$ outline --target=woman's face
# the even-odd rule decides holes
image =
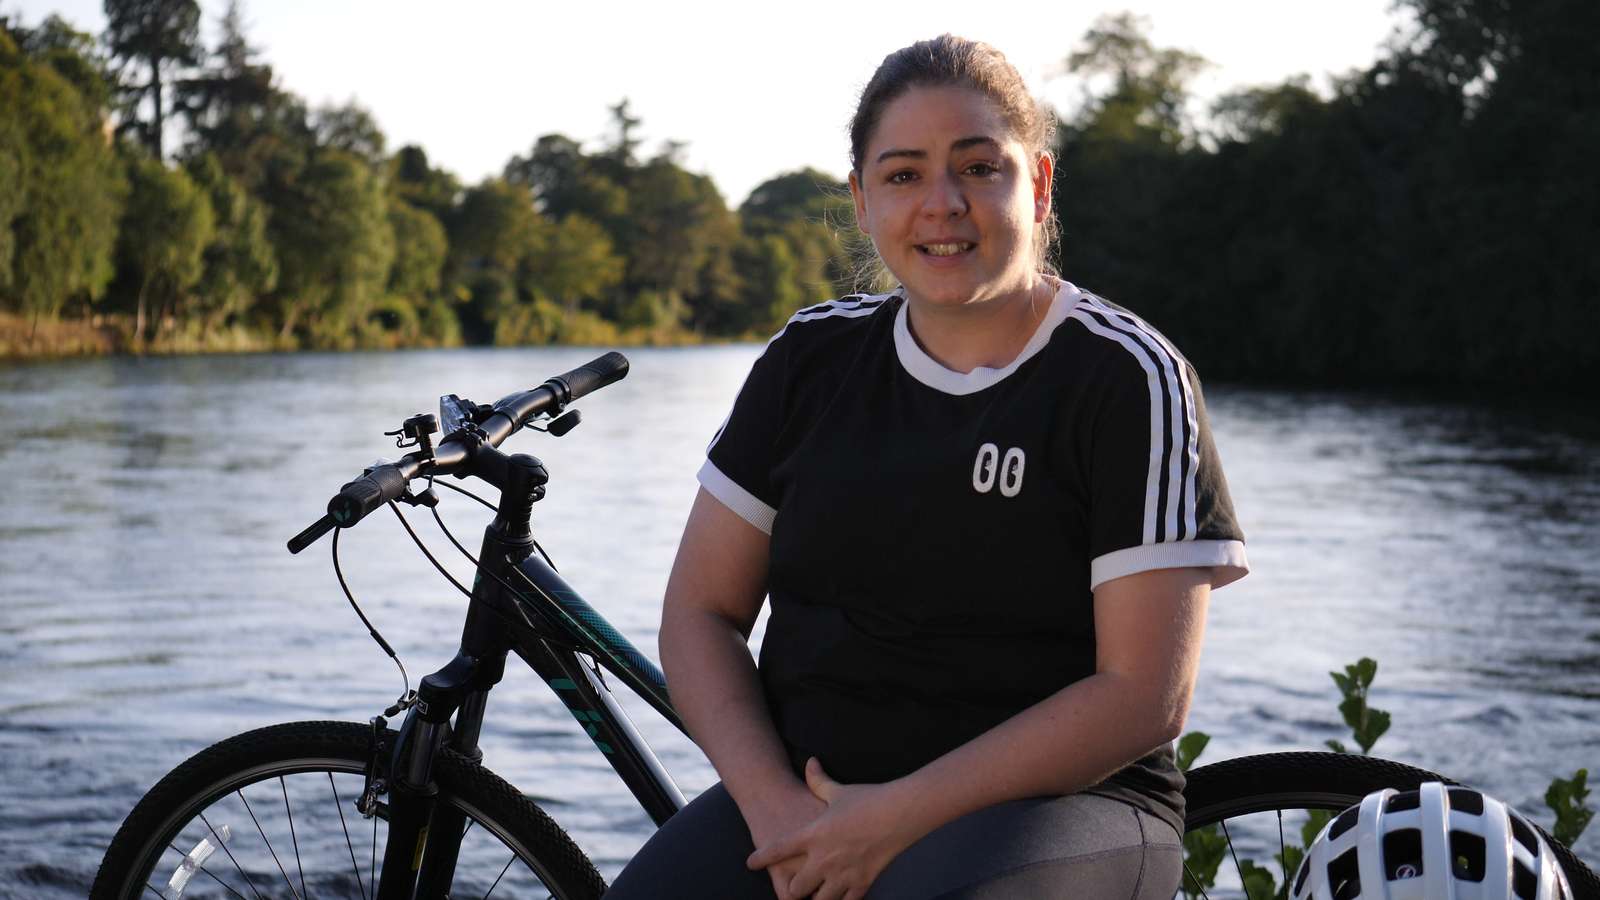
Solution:
[[[912,301],[954,306],[1027,294],[1036,277],[1033,238],[1049,213],[1052,164],[1048,154],[1033,158],[1007,123],[999,106],[981,92],[963,87],[913,87],[886,107],[869,141],[859,171],[849,176],[858,222]]]

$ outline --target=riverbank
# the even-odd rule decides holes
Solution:
[[[116,355],[175,355],[312,350],[374,350],[462,346],[462,341],[407,341],[392,335],[372,334],[343,347],[309,346],[239,325],[208,331],[193,323],[182,325],[171,319],[154,325],[152,334],[142,341],[135,341],[133,316],[116,314],[95,314],[85,318],[37,319],[0,312],[0,361],[21,361]],[[586,316],[593,321],[562,329],[566,339],[546,342],[538,345],[609,346],[694,346],[765,340],[768,334],[714,338],[683,328],[623,328]]]

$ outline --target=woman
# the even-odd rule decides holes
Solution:
[[[851,190],[859,225],[901,287],[890,294],[839,300],[798,312],[759,357],[711,448],[667,590],[659,643],[675,704],[722,779],[661,828],[618,879],[610,897],[1171,897],[1181,870],[1182,781],[1171,752],[1189,706],[1209,590],[1244,575],[1246,560],[1192,370],[1165,339],[1131,314],[1044,272],[1051,224],[1051,123],[995,49],[946,35],[890,54],[866,88],[852,124]],[[765,595],[773,605],[757,669],[745,644]]]

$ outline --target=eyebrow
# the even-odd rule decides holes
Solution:
[[[988,136],[977,135],[959,139],[951,143],[951,150],[956,152],[980,145],[987,145],[998,148],[999,142]],[[880,163],[890,158],[902,158],[925,159],[928,155],[926,151],[915,149],[889,149],[880,153],[876,160]]]

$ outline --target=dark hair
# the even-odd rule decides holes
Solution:
[[[864,89],[850,123],[851,168],[859,176],[865,159],[866,147],[888,105],[914,87],[962,87],[979,91],[996,103],[1013,132],[1032,156],[1051,151],[1056,125],[1054,115],[1032,96],[1021,76],[1000,51],[985,43],[946,34],[908,46],[886,56]],[[1034,244],[1038,265],[1053,272],[1049,254],[1057,233],[1053,208]]]

